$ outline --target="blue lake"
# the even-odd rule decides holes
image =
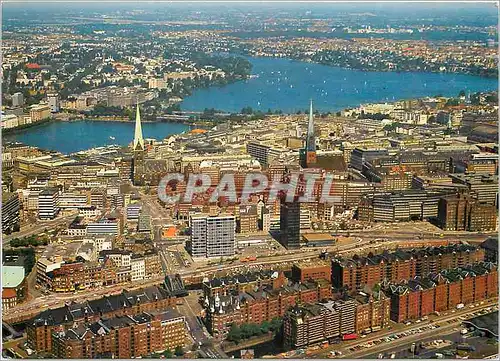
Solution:
[[[486,78],[456,74],[419,73],[368,72],[331,67],[285,59],[263,58],[248,58],[253,64],[252,73],[258,77],[224,86],[197,90],[180,104],[183,110],[201,111],[207,108],[236,112],[247,106],[265,111],[269,109],[290,112],[307,109],[309,100],[313,98],[315,108],[324,111],[335,111],[369,102],[390,101],[441,94],[447,96],[457,95],[462,90],[474,92],[498,90],[498,79]],[[16,140],[27,144],[68,153],[99,146],[114,144],[127,145],[133,140],[134,123],[77,121],[75,122],[54,122],[4,137],[5,140]],[[144,137],[162,139],[172,134],[180,133],[188,129],[186,125],[171,123],[143,123]]]
[[[466,75],[446,73],[432,73],[416,72],[412,73],[380,72],[368,72],[332,67],[280,58],[249,58],[253,65],[252,73],[259,77],[221,87],[196,90],[193,95],[185,99],[181,105],[182,109],[201,111],[206,108],[213,108],[233,112],[238,111],[247,106],[264,111],[280,109],[285,112],[294,112],[308,108],[309,99],[313,99],[315,108],[322,111],[336,111],[368,102],[391,101],[402,99],[436,95],[455,96],[462,90],[474,92],[498,89],[498,79],[477,77]]]
[[[36,146],[45,149],[55,150],[65,153],[71,153],[95,147],[114,144],[126,145],[133,141],[134,133],[134,123],[118,122],[88,121],[74,121],[70,122],[52,122],[33,128],[29,128],[19,133],[4,136],[4,140],[16,140],[26,144]],[[142,126],[144,138],[149,138],[162,139],[173,134],[178,134],[189,129],[187,125],[175,123],[143,123]]]

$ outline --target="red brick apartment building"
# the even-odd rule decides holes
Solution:
[[[52,353],[55,357],[63,359],[81,359],[103,357],[126,359],[139,357],[169,349],[173,351],[177,347],[185,347],[187,338],[187,331],[185,318],[176,311],[172,309],[163,312],[143,313],[135,315],[126,315],[109,318],[103,318],[88,324],[81,324],[76,327],[65,330],[62,325],[52,331]]]
[[[313,303],[323,300],[327,300],[332,297],[331,286],[328,281],[321,280],[313,282],[297,283],[274,289],[267,287],[258,288],[244,292],[227,292],[223,294],[216,293],[213,297],[205,298],[206,323],[208,331],[216,338],[223,339],[227,333],[232,323],[239,325],[246,323],[251,323],[260,324],[265,321],[270,321],[274,318],[283,316],[288,309],[298,303]]]
[[[356,315],[356,333],[368,333],[376,331],[388,326],[390,317],[390,298],[386,296],[383,292],[374,292],[371,294],[361,292],[354,296],[354,298],[357,302]]]
[[[455,308],[459,304],[469,304],[498,296],[498,277],[497,266],[491,263],[477,263],[469,266],[442,271],[423,278],[418,277],[399,284],[390,284],[384,285],[384,291],[391,299],[391,319],[396,322],[418,319],[434,312],[439,312]]]
[[[46,310],[37,315],[27,324],[27,340],[29,347],[38,352],[51,352],[52,348],[52,332],[57,329],[58,331],[65,330],[87,323],[97,322],[102,317],[110,318],[120,316],[130,315],[130,316],[139,314],[143,312],[154,312],[168,309],[176,304],[176,298],[171,296],[168,291],[160,287],[150,287],[133,291],[124,291],[118,295],[106,296],[99,299],[87,301],[83,303],[72,303],[59,308]]]
[[[266,286],[276,289],[285,285],[288,281],[283,272],[284,271],[264,270],[260,270],[260,271],[241,274],[230,275],[222,277],[215,277],[210,280],[204,280],[202,286],[204,293],[204,297],[211,297],[218,293],[221,295],[230,291],[237,292],[243,292]]]
[[[397,283],[417,277],[425,277],[430,274],[444,270],[463,266],[484,260],[484,250],[478,247],[464,244],[456,244],[445,246],[424,248],[424,249],[401,250],[363,257],[357,255],[350,259],[344,259],[340,258],[332,260],[332,283],[335,288],[351,290],[360,289],[364,286],[370,287],[385,281],[393,283]]]
[[[330,281],[331,277],[331,265],[326,263],[318,262],[314,264],[309,263],[305,264],[293,264],[291,272],[292,272],[291,279],[297,282],[304,282],[310,280],[319,280],[323,279],[329,281]]]
[[[368,333],[379,330],[389,324],[390,310],[390,299],[381,292],[374,292],[370,294],[362,292],[351,297],[347,297],[339,300],[310,304],[296,305],[288,309],[283,318],[284,322],[284,343],[292,348],[302,347],[323,341],[337,338],[352,333]]]

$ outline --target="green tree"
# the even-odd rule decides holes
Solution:
[[[236,342],[237,343],[241,340],[242,336],[242,333],[240,328],[234,323],[232,323],[229,331],[227,335],[227,339],[230,341]]]
[[[486,102],[489,103],[497,103],[498,101],[498,97],[494,95],[487,95],[485,99]]]
[[[250,323],[252,324],[249,324],[249,331],[252,337],[253,336],[257,336],[261,334],[261,327],[258,325],[254,323]]]
[[[243,324],[240,326],[241,332],[241,337],[244,339],[246,339],[252,336],[252,330],[250,325],[248,324]]]
[[[180,345],[176,347],[174,352],[176,356],[178,356],[179,357],[184,355],[184,352],[182,346],[181,347]]]
[[[261,324],[261,329],[262,333],[266,333],[269,332],[271,324],[269,323],[271,322],[265,321]]]
[[[163,356],[165,356],[165,358],[172,358],[173,356],[173,354],[171,350],[169,349],[167,349],[167,350],[163,352]]]
[[[273,318],[271,321],[270,329],[275,332],[279,330],[281,327],[282,323],[282,319],[278,318]]]

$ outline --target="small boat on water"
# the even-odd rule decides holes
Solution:
[[[110,135],[109,139],[114,140],[115,140],[115,137],[111,136]]]

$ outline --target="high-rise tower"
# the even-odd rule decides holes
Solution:
[[[135,125],[135,129],[133,147],[133,180],[135,185],[144,185],[144,158],[145,148],[142,130],[140,114],[139,105],[137,104]]]
[[[317,160],[316,151],[316,142],[314,128],[313,107],[313,103],[311,99],[310,104],[310,109],[308,126],[306,142],[306,166],[308,167],[315,164]]]

